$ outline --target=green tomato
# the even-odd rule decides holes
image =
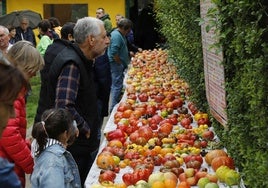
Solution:
[[[199,179],[197,184],[198,188],[205,188],[206,184],[210,183],[210,181],[207,177],[203,177]]]
[[[221,182],[224,182],[226,173],[230,171],[230,168],[226,166],[222,165],[224,166],[220,166],[216,171],[216,174],[218,178]]]
[[[140,180],[135,184],[135,188],[150,188],[149,184],[145,181],[144,180]]]
[[[225,175],[225,177],[224,182],[229,186],[234,185],[238,185],[240,181],[240,176],[238,172],[234,170],[229,170]]]
[[[209,184],[208,182],[205,186],[205,188],[219,188],[219,185],[217,183],[211,182]]]

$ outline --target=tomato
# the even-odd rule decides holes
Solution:
[[[153,157],[154,161],[154,165],[156,166],[160,166],[162,163],[163,157],[162,156],[158,154],[159,155],[157,155]]]
[[[147,102],[149,97],[148,96],[146,93],[141,93],[138,95],[138,99],[141,101],[139,102]]]
[[[185,127],[190,125],[191,124],[191,120],[188,118],[187,117],[183,118],[180,122],[181,126]]]
[[[209,120],[209,119],[201,117],[201,118],[198,119],[197,122],[198,125],[204,125],[205,124],[210,125],[211,123]]]
[[[125,118],[129,118],[133,112],[133,110],[129,109],[127,109],[123,111],[122,117]]]
[[[148,126],[150,126],[152,130],[157,130],[158,129],[158,125],[156,124],[151,124]]]
[[[176,158],[173,154],[169,153],[165,155],[162,160],[163,164],[168,161],[175,160],[176,160]]]
[[[172,124],[172,123],[171,119],[164,119],[158,124],[161,125],[167,123]]]
[[[135,183],[134,184],[133,174],[131,173],[126,173],[124,174],[123,174],[122,178],[124,183],[128,186],[130,185],[134,185]]]
[[[153,97],[153,98],[155,102],[160,103],[164,100],[165,96],[162,94],[158,94]]]
[[[173,105],[174,108],[178,108],[183,106],[184,101],[180,98],[177,98],[172,101]]]
[[[125,138],[126,136],[125,132],[120,129],[116,129],[111,131],[110,131],[106,133],[105,134],[106,139],[109,141],[114,139]]]
[[[108,182],[108,181],[110,182],[114,182],[114,181],[116,177],[116,173],[114,171],[110,170],[101,170],[100,173],[98,180],[100,183],[105,182],[105,181]]]
[[[114,118],[115,119],[120,119],[121,121],[123,113],[124,112],[121,112],[117,111],[116,113],[115,111]]]
[[[176,168],[180,167],[180,163],[175,159],[171,160],[169,160],[164,163],[163,164],[164,167],[172,169],[172,168]]]
[[[174,117],[169,117],[170,120],[173,125],[177,125],[178,123],[178,118]]]
[[[145,107],[135,107],[135,111],[140,111],[141,115],[145,115],[146,109]]]
[[[147,141],[151,138],[152,138],[153,134],[152,128],[148,126],[142,126],[138,129],[138,133],[140,137],[144,137]]]
[[[158,124],[164,119],[160,116],[161,115],[156,114],[151,118],[153,122],[153,119],[157,125]]]
[[[132,93],[131,93],[126,96],[128,97],[126,98],[131,99],[136,101],[137,97],[136,94]]]
[[[170,123],[166,122],[166,123],[161,124],[158,130],[158,133],[163,133],[161,134],[169,135],[171,132],[173,128],[173,125]]]
[[[129,140],[134,143],[136,143],[136,141],[140,136],[138,130],[137,130],[133,132],[129,135]]]
[[[148,106],[147,106],[146,110],[146,114],[151,116],[155,115],[157,110],[156,107],[157,106],[150,105]]]
[[[203,139],[200,143],[202,148],[206,148],[208,144],[208,142],[204,140]]]
[[[122,112],[123,112],[128,109],[132,109],[132,107],[129,103],[125,102],[120,102],[122,103],[119,103],[117,110],[117,111]]]
[[[187,114],[188,113],[188,109],[186,107],[182,106],[183,107],[179,107],[177,110],[179,114]]]
[[[190,160],[190,161],[186,163],[186,167],[189,168],[200,169],[201,165],[201,163],[199,161],[195,160]]]
[[[135,125],[131,126],[132,125],[128,126],[127,127],[125,130],[125,131],[127,134],[128,135],[129,135],[136,131],[137,129],[138,131],[138,126],[137,125],[133,126]]]
[[[127,151],[124,156],[124,159],[131,159],[132,160],[141,158],[140,157],[140,156],[139,152],[135,151],[130,151],[132,150],[128,151]]]

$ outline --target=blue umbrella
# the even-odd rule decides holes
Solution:
[[[42,21],[42,18],[40,14],[31,10],[17,10],[19,11],[14,11],[8,14],[1,16],[0,17],[0,25],[6,26],[11,25],[15,27],[16,27],[20,26],[20,22],[21,18],[26,17],[29,21],[29,26],[33,29],[37,28],[38,24]]]

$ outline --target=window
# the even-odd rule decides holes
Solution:
[[[62,25],[66,23],[67,22],[75,22],[80,18],[84,18],[82,17],[88,16],[88,4],[44,4],[44,18],[48,19],[50,17],[57,17]]]

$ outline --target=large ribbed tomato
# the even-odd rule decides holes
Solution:
[[[217,149],[215,150],[209,151],[205,156],[205,160],[207,163],[207,164],[211,165],[212,160],[217,157],[222,156],[228,156],[226,152],[223,150]]]
[[[140,137],[144,137],[147,141],[151,138],[153,137],[153,132],[151,128],[152,127],[146,126],[141,126],[138,130],[138,134],[139,132]]]
[[[211,165],[213,170],[215,171],[221,166],[226,166],[230,168],[231,169],[235,169],[234,162],[234,161],[231,157],[227,156],[219,156],[221,157],[217,157],[212,160]]]

